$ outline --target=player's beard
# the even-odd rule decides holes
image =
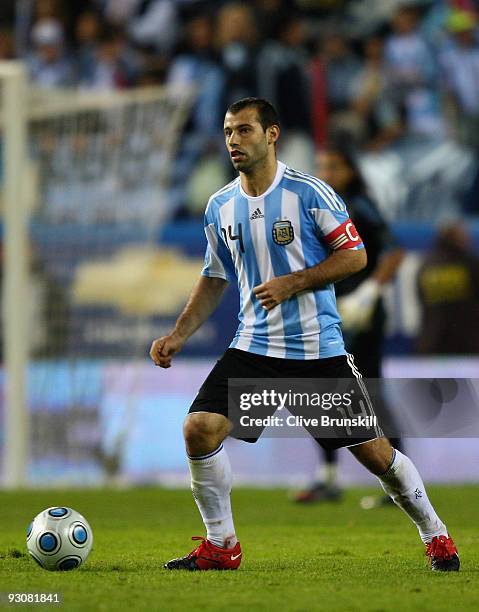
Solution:
[[[253,152],[253,154],[245,154],[247,158],[243,160],[236,163],[232,161],[233,165],[237,171],[246,174],[251,174],[259,169],[264,166],[268,155],[268,151],[267,147],[263,148],[258,146],[258,150]]]

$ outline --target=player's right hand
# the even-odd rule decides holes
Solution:
[[[152,343],[149,354],[155,365],[163,368],[167,368],[171,367],[171,362],[173,355],[177,353],[182,348],[183,342],[176,334],[172,333],[171,334],[155,339]]]

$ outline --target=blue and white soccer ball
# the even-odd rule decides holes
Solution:
[[[29,525],[27,532],[27,549],[32,558],[43,568],[50,571],[65,571],[77,568],[86,561],[93,544],[93,535],[91,527],[83,516],[71,508],[65,507],[50,507],[38,514]]]

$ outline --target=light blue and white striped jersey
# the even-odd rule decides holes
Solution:
[[[239,326],[230,347],[272,357],[294,359],[317,359],[346,354],[342,336],[333,283],[319,290],[302,292],[269,311],[264,310],[253,292],[253,288],[272,278],[314,266],[328,257],[332,249],[343,248],[359,249],[364,247],[350,219],[343,201],[327,184],[312,176],[293,170],[278,161],[275,179],[265,193],[256,197],[249,196],[242,190],[239,177],[214,194],[210,199],[205,213],[205,231],[208,242],[202,274],[209,277],[217,277],[232,282],[237,279],[240,296]]]

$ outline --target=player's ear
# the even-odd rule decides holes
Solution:
[[[276,143],[279,137],[280,132],[280,128],[276,125],[272,125],[267,129],[267,133],[268,143],[270,145]]]

